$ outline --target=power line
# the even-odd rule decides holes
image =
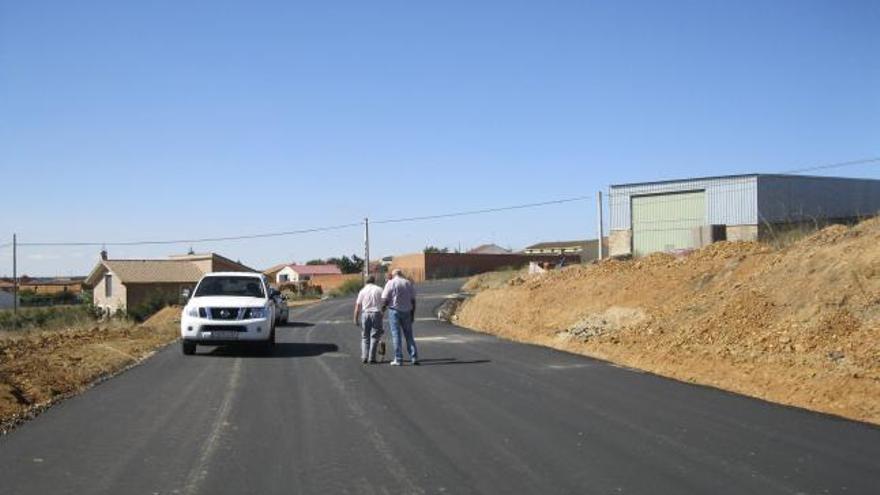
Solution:
[[[856,165],[880,162],[880,157],[874,157],[872,158],[868,158],[822,165],[780,172],[782,174],[790,174],[837,168],[839,168]]]
[[[208,242],[217,242],[268,238],[340,230],[363,226],[362,222],[305,229],[235,236],[214,237],[187,239],[126,241],[104,242],[91,241],[77,242],[18,242],[19,246],[35,247],[114,246],[138,246],[155,245],[194,244]],[[406,218],[395,218],[376,221],[370,223],[379,224],[398,223],[464,216],[538,207],[581,201],[591,198],[590,195],[556,200],[466,211]]]
[[[99,241],[72,242],[19,242],[19,246],[37,247],[112,246],[132,246],[190,244],[269,238],[311,233],[333,231],[361,227],[364,223],[356,222],[322,227],[245,235],[212,237],[185,239],[153,240],[98,242]],[[508,206],[470,210],[430,215],[384,219],[371,222],[375,224],[388,224],[442,219],[540,207],[588,200],[594,197],[590,195],[541,202],[529,203]],[[829,169],[880,162],[880,157],[847,161],[779,172],[781,174],[790,174]],[[0,244],[0,249],[10,247],[12,243]],[[611,195],[608,202],[617,199]],[[722,192],[734,192],[733,188]],[[679,198],[670,198],[672,202]]]
[[[18,246],[38,246],[42,247],[61,246],[128,246],[151,245],[192,244],[207,242],[216,242],[242,240],[277,237],[301,234],[320,232],[339,230],[361,226],[363,224],[359,222],[353,223],[330,226],[288,231],[255,234],[247,235],[203,238],[187,239],[133,241],[111,242],[18,242]]]
[[[523,204],[503,207],[490,208],[449,213],[422,216],[387,219],[370,222],[374,224],[384,224],[410,222],[475,215],[489,213],[554,205],[586,200],[590,199],[594,196],[580,196],[571,198],[534,203]]]

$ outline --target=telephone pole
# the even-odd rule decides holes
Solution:
[[[603,240],[604,236],[603,219],[602,191],[600,190],[597,194],[597,219],[598,241],[598,258],[600,261],[604,259]]]
[[[364,251],[365,255],[364,260],[364,283],[365,283],[370,274],[369,267],[370,262],[369,239],[369,221],[366,216],[364,219]]]
[[[13,311],[13,322],[14,320],[13,328],[17,327],[18,311],[18,290],[17,267],[17,234],[13,233],[13,238]]]

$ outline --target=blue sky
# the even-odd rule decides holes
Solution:
[[[880,1],[844,1],[370,2],[117,2],[0,2],[0,245],[17,232],[23,241],[106,241],[234,235],[314,227],[355,221],[499,206],[592,194],[612,183],[704,175],[785,170],[880,155]],[[516,248],[541,240],[595,237],[595,204],[586,202],[431,222],[376,227],[372,233],[374,255],[418,251],[427,244],[468,248],[488,241]],[[195,245],[197,251],[213,250],[256,266],[360,251],[363,234],[352,230],[275,239]],[[98,248],[31,248],[21,250],[21,271],[33,275],[82,274],[92,268]],[[150,257],[188,250],[185,246],[111,248],[112,257]],[[880,177],[877,164],[830,171],[834,175]],[[0,274],[11,272],[9,249],[0,252]]]

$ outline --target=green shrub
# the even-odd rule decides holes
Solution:
[[[308,285],[300,283],[288,283],[279,285],[279,290],[291,300],[297,300],[314,299],[319,298],[323,295],[321,287],[319,286]]]
[[[0,310],[0,330],[26,329],[37,328],[53,328],[76,325],[82,323],[97,321],[100,315],[92,306],[84,305],[77,305],[73,306],[57,306],[34,308],[20,308],[18,313],[17,324],[12,310]]]
[[[80,304],[83,300],[81,295],[70,292],[36,293],[32,290],[20,290],[19,295],[22,307],[66,305]]]
[[[355,279],[351,279],[344,281],[341,285],[334,289],[330,291],[329,296],[332,297],[339,297],[349,295],[357,294],[363,286],[363,281],[359,278]]]
[[[178,298],[173,296],[159,292],[154,292],[147,295],[147,297],[140,303],[131,307],[127,308],[126,315],[138,322],[142,322],[160,310],[167,306],[175,304]]]

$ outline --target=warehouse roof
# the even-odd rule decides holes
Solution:
[[[660,184],[667,184],[685,182],[734,179],[758,177],[797,178],[839,180],[876,181],[876,179],[855,178],[826,176],[787,174],[771,173],[750,173],[748,174],[740,174],[712,176],[694,177],[678,179],[673,179],[627,183],[610,184],[610,188],[637,186]]]

